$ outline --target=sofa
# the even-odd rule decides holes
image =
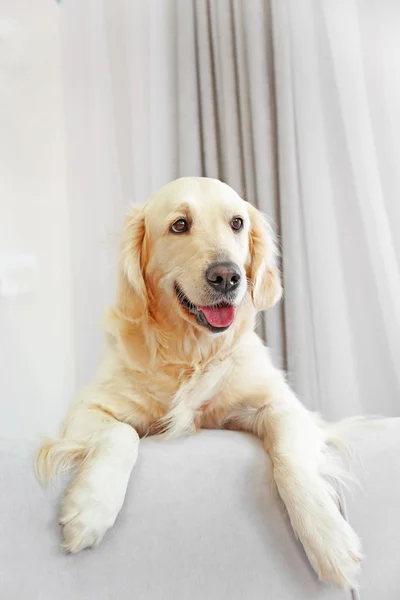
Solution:
[[[151,437],[143,440],[124,506],[113,529],[108,532],[100,546],[74,555],[66,555],[60,550],[56,508],[66,480],[61,479],[45,489],[38,484],[32,472],[32,460],[35,444],[16,440],[3,440],[0,445],[0,599],[5,600],[337,600],[400,600],[400,419],[389,419],[379,425],[364,429],[351,441],[355,453],[349,466],[359,483],[340,490],[342,511],[362,538],[365,555],[359,591],[344,591],[318,581],[293,533],[283,506],[272,485],[270,462],[259,441],[250,435],[235,432],[205,431],[185,439],[166,441],[158,437]]]

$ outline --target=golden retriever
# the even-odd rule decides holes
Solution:
[[[339,511],[334,488],[329,481],[335,474],[327,447],[336,431],[304,408],[286,382],[284,374],[272,366],[268,351],[254,331],[256,313],[272,306],[281,297],[281,285],[272,233],[261,213],[242,199],[226,184],[210,178],[181,178],[163,187],[141,208],[134,208],[127,215],[120,256],[118,286],[115,303],[105,319],[106,350],[95,380],[82,392],[68,413],[59,438],[45,442],[36,456],[36,472],[42,482],[70,466],[76,466],[76,473],[62,505],[60,518],[64,547],[72,553],[96,544],[114,523],[123,503],[129,478],[137,458],[140,437],[161,432],[170,436],[188,435],[200,428],[228,428],[251,432],[261,439],[272,460],[274,479],[294,530],[319,577],[343,587],[354,585],[361,559],[359,539]]]

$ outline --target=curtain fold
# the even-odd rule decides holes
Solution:
[[[358,413],[400,414],[400,374],[396,366],[400,356],[400,175],[395,161],[400,149],[400,76],[396,67],[400,59],[400,5],[392,0],[337,0],[249,0],[150,0],[141,3],[124,0],[71,0],[63,6],[65,70],[75,317],[75,341],[78,385],[86,381],[95,367],[102,343],[97,324],[102,310],[112,298],[117,241],[124,210],[131,201],[140,204],[163,183],[182,175],[201,175],[222,178],[269,216],[279,237],[285,293],[284,302],[262,316],[259,332],[271,347],[276,363],[287,368],[290,380],[306,405],[332,418]]]

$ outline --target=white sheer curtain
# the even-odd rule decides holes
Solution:
[[[60,39],[60,5],[46,0],[0,0],[0,413],[0,438],[34,438],[54,432],[73,394],[72,307],[70,272],[70,248],[69,215],[66,192],[64,111]]]
[[[69,0],[63,4],[65,77],[74,290],[76,367],[79,386],[89,379],[102,348],[98,326],[102,311],[113,295],[115,254],[123,212],[130,201],[143,202],[154,189],[180,175],[204,175],[222,178],[271,216],[280,234],[285,291],[284,304],[268,313],[261,329],[279,362],[286,365],[293,384],[307,406],[334,418],[355,413],[400,414],[400,259],[400,173],[395,164],[400,151],[400,3],[389,0],[272,0],[148,0],[142,3],[125,0]]]
[[[400,355],[400,246],[400,173],[395,165],[400,143],[400,72],[397,66],[400,56],[400,4],[388,1],[351,0],[333,1],[274,2],[274,29],[279,136],[280,193],[285,272],[288,363],[304,395],[333,416],[355,412],[382,412],[386,414],[400,414],[400,372],[397,366]]]

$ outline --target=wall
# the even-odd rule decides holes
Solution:
[[[0,12],[0,257],[3,270],[3,293],[0,297],[0,436],[33,438],[45,434],[53,434],[71,396],[74,386],[72,354],[72,298],[70,263],[69,218],[66,193],[65,131],[60,52],[60,15],[62,8],[53,0],[2,0]],[[4,254],[29,253],[37,263],[37,272],[19,273],[20,284],[28,283],[29,290],[16,295],[5,286],[4,273],[7,258]]]

